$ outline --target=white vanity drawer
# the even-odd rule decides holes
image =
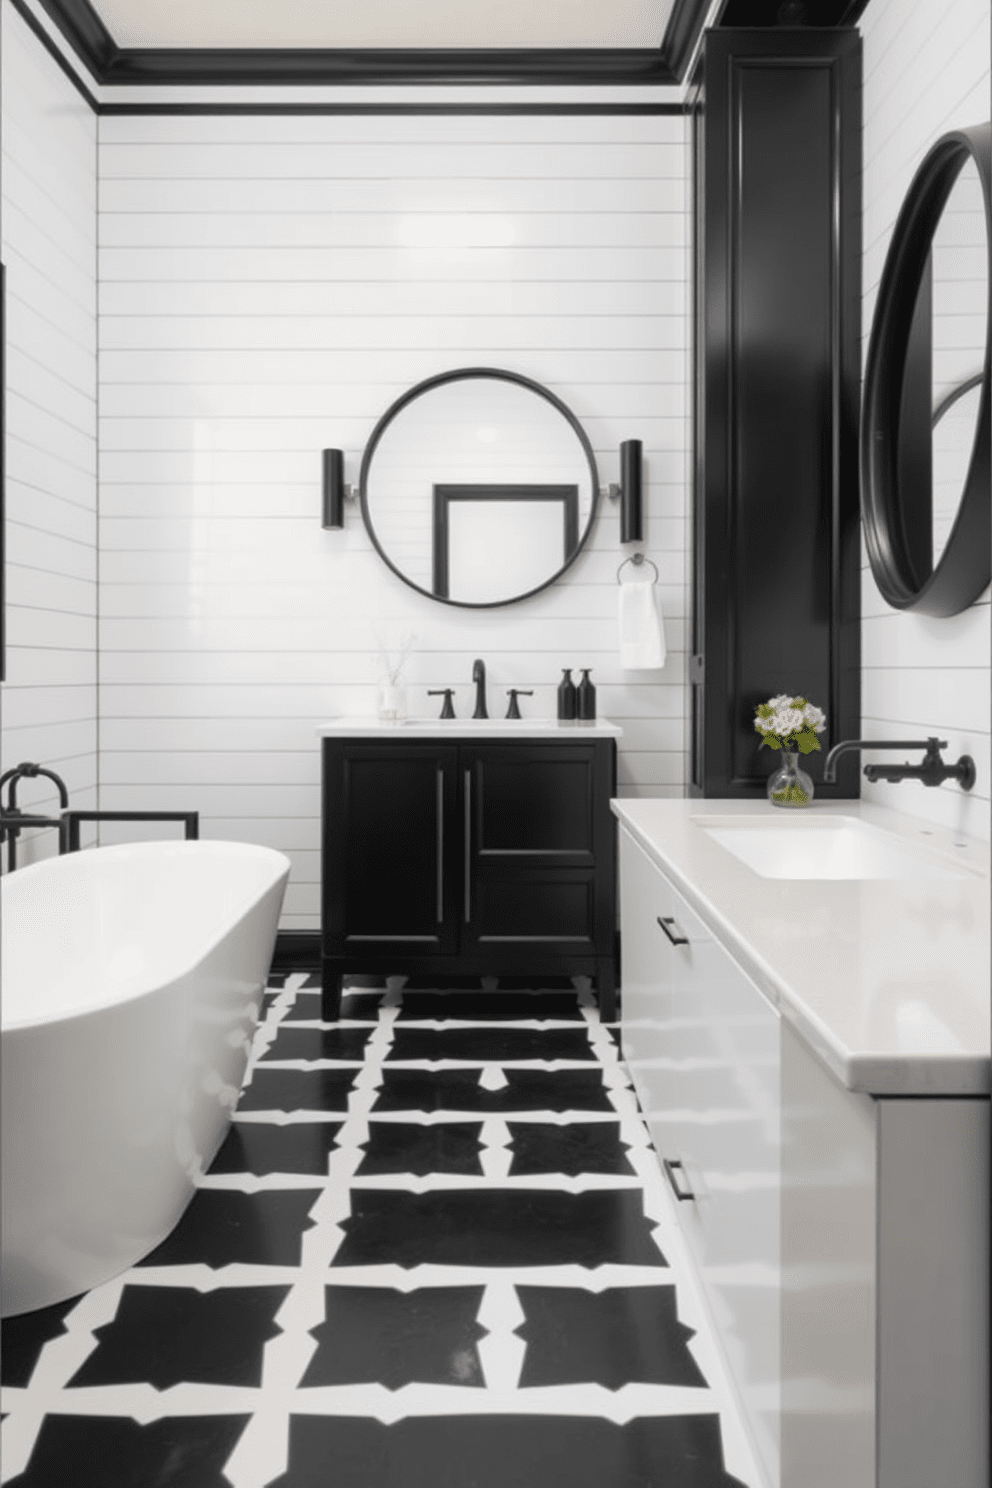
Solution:
[[[622,1046],[664,1173],[679,1201],[675,1208],[770,1481],[778,1482],[778,1413],[781,1177],[780,1016],[633,839],[621,829],[622,1003]],[[677,941],[674,945],[658,918],[667,919]]]

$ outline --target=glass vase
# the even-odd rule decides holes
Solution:
[[[813,803],[814,787],[811,777],[798,766],[798,752],[783,751],[781,767],[769,777],[767,784],[767,797],[771,804],[785,808],[808,807]]]

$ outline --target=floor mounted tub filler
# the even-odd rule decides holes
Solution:
[[[284,855],[267,848],[230,841],[145,843],[94,849],[22,868],[2,880],[2,1299],[4,1316],[26,1312],[72,1297],[122,1272],[153,1250],[177,1223],[227,1130],[242,1081],[271,958],[290,864]]]

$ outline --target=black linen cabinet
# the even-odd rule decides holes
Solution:
[[[450,977],[587,975],[595,979],[603,1018],[616,1017],[616,831],[608,800],[617,793],[615,739],[398,739],[333,737],[322,740],[322,959],[324,1019],[338,1018],[343,975],[362,973]]]
[[[693,619],[689,677],[692,736],[690,794],[711,797],[760,797],[780,757],[760,748],[753,724],[755,706],[777,693],[804,694],[828,714],[822,749],[860,734],[860,543],[858,453],[861,297],[861,40],[853,28],[772,28],[710,31],[693,85],[695,312],[695,425]],[[860,780],[856,758],[841,761],[837,785],[823,786],[813,765],[818,798],[858,797]]]

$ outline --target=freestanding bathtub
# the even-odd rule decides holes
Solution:
[[[52,1305],[110,1279],[149,1253],[175,1226],[225,1134],[237,1099],[270,962],[290,863],[284,855],[264,847],[217,841],[143,843],[82,851],[18,870],[2,879],[2,1039],[2,1303],[4,1316]]]

